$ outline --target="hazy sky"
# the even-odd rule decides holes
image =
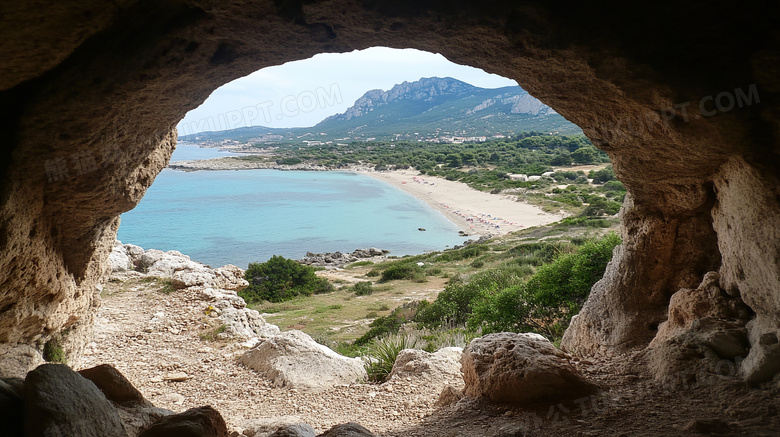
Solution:
[[[343,112],[368,90],[375,89],[389,90],[393,85],[407,81],[415,81],[424,77],[452,77],[482,88],[495,88],[517,85],[515,81],[475,68],[452,63],[441,55],[412,49],[393,49],[381,47],[375,47],[364,50],[338,54],[318,54],[312,58],[263,69],[227,84],[214,91],[201,106],[189,112],[179,124],[179,136],[209,130],[221,130],[249,126],[288,127],[305,127],[312,126],[328,116]]]

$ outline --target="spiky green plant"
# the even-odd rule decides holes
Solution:
[[[380,383],[385,381],[391,372],[399,352],[405,349],[413,349],[417,344],[418,338],[407,335],[392,335],[375,340],[374,344],[367,353],[368,359],[366,366],[369,381]]]

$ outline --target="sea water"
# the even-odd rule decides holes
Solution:
[[[146,249],[177,250],[213,267],[231,263],[246,268],[250,262],[262,262],[275,255],[296,259],[303,257],[307,252],[350,252],[359,248],[373,247],[390,250],[392,255],[416,254],[462,244],[465,238],[458,235],[458,227],[422,201],[386,183],[368,176],[345,172],[320,172],[259,170],[186,172],[164,169],[136,208],[122,215],[118,237],[122,242],[136,244]],[[220,154],[213,149],[205,149],[204,155]],[[172,160],[181,160],[180,146]]]

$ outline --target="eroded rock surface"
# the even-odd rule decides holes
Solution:
[[[241,356],[239,362],[261,373],[279,387],[298,388],[308,390],[322,390],[338,384],[352,384],[367,378],[362,359],[345,357],[316,342],[309,336],[301,331],[290,330],[262,342]]]
[[[595,385],[585,380],[569,361],[570,357],[556,348],[541,335],[535,334],[495,333],[473,340],[465,350],[461,361],[464,380],[466,396],[485,399],[499,403],[526,404],[542,401],[553,401],[563,399],[572,399],[592,394],[598,389]]]
[[[407,349],[400,351],[387,379],[410,380],[425,384],[434,392],[440,391],[446,386],[463,387],[463,379],[461,371],[461,359],[464,349],[457,347],[447,347],[431,353],[417,349]]]

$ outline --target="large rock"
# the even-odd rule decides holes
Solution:
[[[215,314],[226,328],[223,332],[219,334],[220,338],[235,338],[245,340],[249,347],[254,346],[258,340],[264,340],[280,333],[279,327],[266,322],[258,311],[246,308],[246,302],[233,290],[228,290],[213,288],[205,288],[198,292],[199,298],[209,303],[208,308],[209,312]]]
[[[24,383],[25,435],[32,437],[56,436],[105,437],[127,437],[119,416],[113,405],[93,383],[63,364],[44,364],[29,373]]]
[[[269,437],[317,437],[316,431],[309,425],[304,423],[297,423],[295,424],[291,424],[279,429],[275,432],[269,435]]]
[[[281,429],[303,423],[304,421],[300,416],[275,416],[274,417],[249,419],[240,422],[239,427],[243,435],[249,437],[265,437]]]
[[[138,437],[228,437],[228,433],[227,426],[224,420],[217,410],[209,406],[190,409],[182,413],[166,416],[158,420],[139,434]]]
[[[473,340],[463,353],[462,364],[466,396],[486,399],[499,403],[529,404],[534,402],[576,398],[595,392],[597,386],[585,380],[573,366],[568,355],[554,347],[547,339],[537,334],[495,333]]]
[[[39,350],[28,345],[22,345],[4,344],[0,343],[0,376],[7,377],[25,378],[28,372],[45,363],[42,354]]]
[[[414,380],[423,381],[434,391],[438,391],[451,384],[462,388],[463,382],[460,362],[464,349],[457,347],[447,347],[431,353],[417,349],[407,349],[400,351],[388,377],[389,380],[410,378]]]
[[[780,329],[773,332],[762,332],[757,329],[751,329],[750,341],[751,345],[749,354],[741,363],[739,371],[741,376],[750,384],[755,384],[771,380],[780,372],[780,341],[777,340],[780,336]],[[748,324],[749,330],[752,324]]]
[[[318,436],[319,437],[372,437],[375,435],[360,424],[353,422],[337,425]]]
[[[363,361],[357,358],[349,358],[338,354],[325,346],[318,344],[308,335],[299,330],[288,331],[264,341],[240,357],[239,362],[263,374],[277,386],[314,390],[324,389],[340,384],[351,384],[363,380],[367,377]]]
[[[121,242],[117,240],[114,245],[108,259],[110,266],[112,272],[123,272],[129,270],[134,270],[135,266],[128,254],[125,247]]]
[[[243,276],[243,270],[236,266],[232,265],[227,265],[216,269],[212,269],[201,265],[189,265],[183,268],[173,267],[176,269],[171,276],[171,282],[174,288],[178,289],[192,287],[210,287],[228,290],[241,290],[245,288],[249,285]]]
[[[24,424],[24,405],[22,397],[22,391],[17,387],[3,380],[0,380],[0,430],[4,431],[4,435],[11,437],[22,436]]]
[[[152,407],[151,403],[145,399],[143,395],[115,368],[107,363],[90,368],[81,370],[77,373],[89,380],[105,395],[107,399],[117,404],[124,405],[129,407],[138,406]]]
[[[709,272],[704,277],[699,286],[694,289],[681,289],[670,298],[667,320],[660,325],[656,336],[650,344],[647,353],[649,360],[649,367],[656,380],[667,386],[687,386],[694,384],[717,383],[724,377],[737,377],[737,362],[748,354],[748,341],[745,323],[750,318],[750,312],[738,296],[731,296],[719,286],[719,273]]]

